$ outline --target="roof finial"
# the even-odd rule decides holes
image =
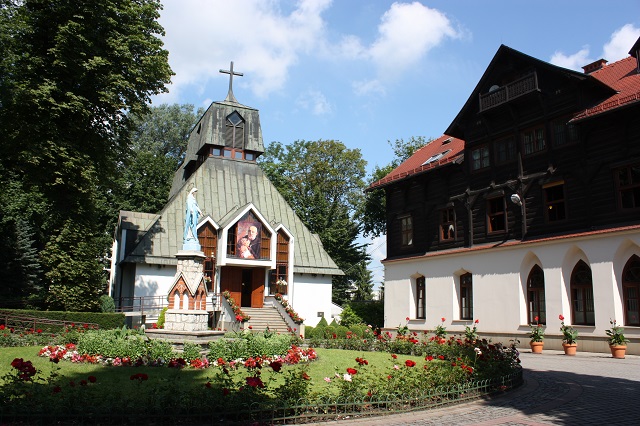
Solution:
[[[219,72],[222,73],[228,74],[230,75],[229,86],[227,97],[225,100],[230,102],[239,103],[236,99],[233,94],[232,86],[233,82],[233,76],[235,75],[239,76],[243,76],[243,73],[234,72],[233,67],[233,61],[231,61],[230,64],[230,70],[226,70],[220,69]]]

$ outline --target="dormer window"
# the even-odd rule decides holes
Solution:
[[[433,163],[439,160],[444,156],[450,152],[452,150],[446,150],[446,151],[436,154],[432,156],[421,165],[427,165],[431,163]]]

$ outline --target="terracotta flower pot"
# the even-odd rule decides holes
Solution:
[[[562,343],[565,355],[571,356],[575,356],[576,355],[577,347],[577,343],[570,344],[566,343]]]
[[[542,353],[544,344],[544,342],[535,342],[531,341],[530,344],[530,348],[531,346],[532,353],[538,354]]]
[[[611,353],[613,358],[624,359],[625,357],[626,349],[626,345],[610,345],[610,347]]]

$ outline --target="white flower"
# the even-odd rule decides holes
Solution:
[[[474,351],[475,351],[477,355],[482,355],[482,351],[478,348],[475,348]]]
[[[352,380],[352,376],[350,374],[346,373],[343,375],[343,379],[346,381],[351,382]]]

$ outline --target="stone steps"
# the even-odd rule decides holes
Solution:
[[[275,332],[283,334],[288,332],[288,326],[284,319],[280,315],[276,308],[267,306],[263,308],[242,308],[243,312],[250,316],[252,318],[245,324],[244,328],[246,329],[250,326],[252,327],[252,331],[257,332],[261,332],[267,329],[267,326],[271,332]]]

